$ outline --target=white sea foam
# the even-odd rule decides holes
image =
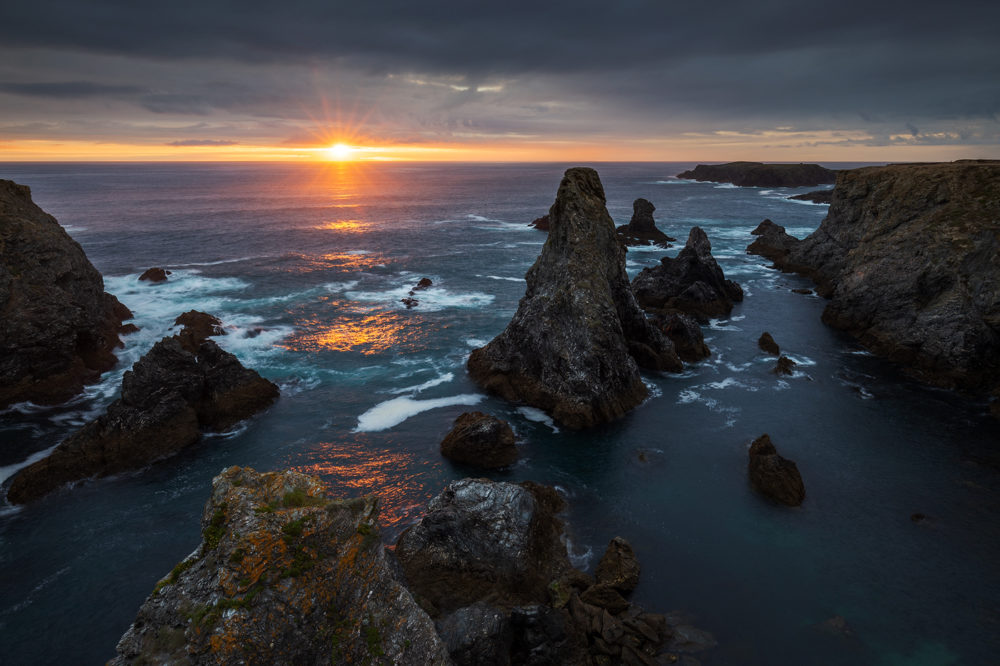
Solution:
[[[476,277],[484,278],[503,281],[524,282],[524,278],[510,277],[505,276],[483,275],[478,275],[477,273]]]
[[[186,268],[210,266],[222,265],[232,263],[238,263],[246,261],[251,261],[259,259],[264,259],[268,258],[268,255],[259,255],[257,256],[253,256],[234,258],[205,262],[196,262],[177,264],[172,264],[169,268]]]
[[[736,326],[728,325],[731,320],[727,319],[723,320],[717,319],[709,319],[709,328],[712,330],[737,331],[742,331],[742,329]]]
[[[485,397],[480,394],[462,394],[443,398],[423,400],[416,400],[408,396],[401,396],[378,404],[365,412],[358,417],[358,424],[353,432],[375,432],[389,429],[422,412],[442,407],[457,405],[476,405]]]
[[[427,389],[452,381],[454,378],[454,374],[450,372],[446,372],[430,380],[418,385],[408,387],[393,389],[389,392],[393,394],[400,394],[407,393],[411,394],[419,393]]]
[[[685,389],[679,392],[678,397],[677,404],[689,404],[697,401],[701,398],[701,394],[691,389]]]
[[[431,287],[426,289],[415,292],[413,296],[418,302],[416,309],[423,311],[438,311],[449,308],[478,308],[492,303],[495,297],[491,294],[479,292],[453,292],[441,287]],[[357,301],[381,303],[399,309],[407,309],[402,299],[408,297],[415,283],[408,280],[406,284],[384,291],[348,291],[344,294],[351,299]]]
[[[17,472],[46,457],[55,450],[59,443],[47,449],[33,453],[26,459],[18,463],[0,467],[0,485],[12,476]]]
[[[472,348],[479,348],[485,346],[490,340],[486,340],[474,338],[469,338],[465,340],[465,341],[468,346]]]
[[[530,421],[541,423],[551,428],[555,432],[559,432],[559,428],[555,424],[552,418],[542,410],[534,407],[526,406],[521,406],[516,409],[523,417]]]
[[[648,252],[666,255],[667,249],[656,245],[648,244],[647,245],[631,246],[627,247],[629,252]]]
[[[323,288],[330,293],[339,293],[353,289],[358,285],[358,280],[347,280],[349,281],[333,282],[327,283],[323,285]]]
[[[714,189],[738,189],[737,185],[730,183],[719,183],[714,185]]]

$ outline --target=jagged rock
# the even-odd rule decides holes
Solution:
[[[419,304],[419,300],[411,297],[405,297],[400,300],[405,305],[407,309],[411,309]]]
[[[138,279],[140,281],[146,281],[156,283],[167,281],[168,277],[167,276],[172,274],[171,271],[166,270],[161,267],[151,267],[142,273]]]
[[[805,491],[803,481],[795,463],[779,455],[768,435],[764,434],[752,442],[749,452],[749,461],[748,470],[751,483],[755,490],[775,501],[791,506],[800,506],[805,498]]]
[[[236,358],[209,340],[202,342],[195,354],[185,348],[179,336],[161,339],[123,376],[121,396],[109,406],[106,412],[67,438],[47,457],[23,469],[13,478],[7,495],[11,503],[22,503],[36,499],[64,484],[91,477],[101,477],[143,467],[157,460],[168,457],[198,441],[203,430],[223,431],[270,405],[279,396],[277,387],[253,371],[242,366]]]
[[[813,290],[806,288],[795,288],[791,290],[793,294],[794,293],[804,295],[813,295]]]
[[[786,356],[782,355],[779,358],[776,364],[772,370],[772,373],[779,375],[791,375],[794,373],[794,369],[797,365],[794,361]]]
[[[576,429],[589,427],[618,418],[645,399],[647,392],[638,371],[638,364],[657,370],[678,370],[682,367],[671,342],[649,323],[632,294],[625,269],[625,251],[618,242],[612,221],[606,209],[604,191],[596,170],[576,167],[567,171],[550,212],[550,232],[541,254],[526,275],[527,290],[507,328],[485,347],[473,351],[467,363],[471,378],[485,388],[509,400],[529,404],[548,411],[559,424]]]
[[[780,348],[769,332],[765,331],[758,340],[758,347],[763,351],[772,356],[780,356]]]
[[[851,170],[839,174],[832,206],[819,228],[788,256],[794,267],[818,282],[818,293],[831,299],[823,314],[824,322],[857,338],[865,348],[899,363],[922,380],[940,386],[985,394],[1000,386],[1000,161],[963,161],[939,164],[904,164]]]
[[[209,314],[195,310],[191,310],[178,316],[173,324],[183,327],[177,335],[183,348],[192,353],[196,353],[201,344],[209,337],[227,334],[222,326],[222,322],[217,318]]]
[[[580,626],[574,624],[567,611],[557,609],[541,604],[532,604],[515,608],[511,611],[511,624],[514,631],[514,640],[511,651],[511,664],[530,666],[547,666],[551,664],[585,664],[587,656],[585,635]],[[480,662],[474,666],[489,662]]]
[[[655,206],[646,199],[638,198],[633,203],[633,216],[628,224],[617,227],[617,232],[629,246],[644,245],[657,245],[667,249],[676,239],[668,236],[656,227],[653,217]]]
[[[374,663],[385,664],[451,664],[446,648],[435,631],[432,621],[395,577],[379,536],[377,499],[372,496],[346,500],[329,499],[320,479],[294,472],[260,474],[248,468],[230,467],[217,476],[202,518],[202,545],[159,582],[118,644],[113,666],[148,663],[238,664],[255,663],[288,664]]]
[[[833,189],[824,189],[810,192],[803,194],[791,196],[787,198],[794,200],[806,201],[819,204],[830,204],[832,200]]]
[[[580,596],[582,602],[601,608],[605,609],[611,613],[616,614],[621,612],[629,607],[629,603],[615,587],[608,583],[599,582],[583,592]]]
[[[724,183],[730,183],[740,186],[773,187],[803,187],[834,183],[838,172],[813,164],[768,164],[752,162],[734,162],[717,165],[699,165],[694,169],[678,174],[677,178]]]
[[[759,237],[747,247],[746,253],[762,256],[774,262],[777,267],[786,270],[793,270],[788,264],[788,254],[797,247],[800,241],[786,232],[785,227],[774,223],[769,219],[765,219],[750,233]]]
[[[711,245],[704,231],[698,227],[693,227],[685,246],[675,258],[664,257],[658,266],[643,269],[632,282],[632,288],[636,299],[641,306],[652,312],[677,310],[695,317],[701,321],[728,315],[735,303],[743,300],[742,288],[736,283],[725,278],[721,268],[711,254]]]
[[[465,412],[457,418],[452,429],[441,443],[441,455],[457,462],[487,468],[497,468],[510,465],[517,460],[518,453],[513,432],[509,424],[495,417],[478,412]]]
[[[658,317],[654,320],[659,330],[671,340],[680,359],[685,362],[697,362],[711,355],[711,351],[704,341],[703,333],[697,321],[691,316],[676,312],[672,312]]]
[[[530,226],[538,230],[548,232],[550,228],[550,219],[548,214],[547,214],[532,221],[529,225]]]
[[[112,350],[122,345],[119,337],[123,321],[132,317],[132,313],[113,296],[105,292],[102,276],[89,261],[80,245],[67,234],[60,224],[32,201],[29,188],[7,180],[0,180],[0,339],[0,409],[17,402],[28,401],[44,404],[59,403],[79,393],[85,384],[94,382],[117,362]]]
[[[133,323],[129,323],[122,325],[118,333],[123,336],[138,332],[141,330],[138,326]]]
[[[638,560],[629,542],[621,537],[616,537],[611,540],[596,569],[595,576],[597,582],[611,586],[623,594],[630,594],[638,585],[641,568]]]
[[[437,623],[437,630],[455,664],[460,666],[486,664],[505,666],[512,663],[510,657],[514,634],[511,624],[510,613],[482,602],[478,602],[469,606],[458,609]]]
[[[414,288],[414,291],[424,290],[430,287],[433,283],[431,279],[424,277],[419,280],[417,284]]]

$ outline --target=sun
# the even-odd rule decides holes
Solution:
[[[325,152],[327,158],[334,161],[348,161],[353,159],[355,150],[352,146],[342,143],[336,143],[326,149]]]

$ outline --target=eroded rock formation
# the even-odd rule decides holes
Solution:
[[[629,224],[617,226],[617,231],[628,246],[645,245],[656,245],[668,249],[676,239],[668,236],[657,228],[653,216],[656,207],[646,199],[640,198],[633,201],[633,214]]]
[[[765,434],[752,442],[749,451],[748,473],[752,485],[756,491],[777,502],[790,506],[800,506],[805,498],[804,485],[796,464],[778,454],[769,436]]]
[[[712,355],[704,340],[704,335],[696,319],[690,316],[676,312],[672,312],[667,314],[658,316],[654,319],[659,329],[673,342],[676,352],[682,361],[690,363],[699,361]]]
[[[80,392],[85,384],[94,382],[117,361],[112,351],[121,344],[122,321],[132,317],[132,313],[113,296],[105,292],[102,276],[89,261],[80,245],[70,237],[54,218],[32,202],[29,188],[7,180],[0,180],[0,408],[22,401],[50,404],[61,402]]]
[[[518,454],[514,434],[509,424],[493,416],[478,412],[465,412],[457,418],[452,429],[442,441],[440,446],[442,455],[456,462],[489,469],[504,467],[512,464],[517,460]]]
[[[558,423],[571,428],[589,427],[618,418],[645,399],[648,392],[639,375],[638,365],[656,370],[678,370],[682,367],[671,342],[649,323],[632,294],[625,269],[625,251],[617,239],[615,229],[605,205],[605,194],[596,170],[575,167],[567,171],[549,213],[551,231],[540,255],[526,275],[527,290],[507,328],[485,347],[473,351],[467,364],[471,377],[483,387],[511,401],[526,403],[548,411]]]
[[[814,186],[835,182],[837,172],[814,164],[768,164],[752,162],[735,162],[717,165],[699,165],[694,169],[678,174],[678,178],[702,181],[729,183],[740,186],[777,187],[799,187]]]
[[[172,274],[171,272],[161,267],[151,267],[143,272],[139,277],[139,281],[146,281],[154,283],[167,282],[168,276]]]
[[[750,233],[759,237],[747,247],[747,253],[762,256],[774,262],[777,267],[789,270],[789,254],[799,245],[800,240],[788,234],[783,226],[776,224],[769,219],[765,219]]]

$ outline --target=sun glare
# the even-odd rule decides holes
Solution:
[[[336,161],[345,161],[353,159],[354,153],[354,148],[346,144],[341,143],[337,143],[327,148],[325,152],[328,159]]]

